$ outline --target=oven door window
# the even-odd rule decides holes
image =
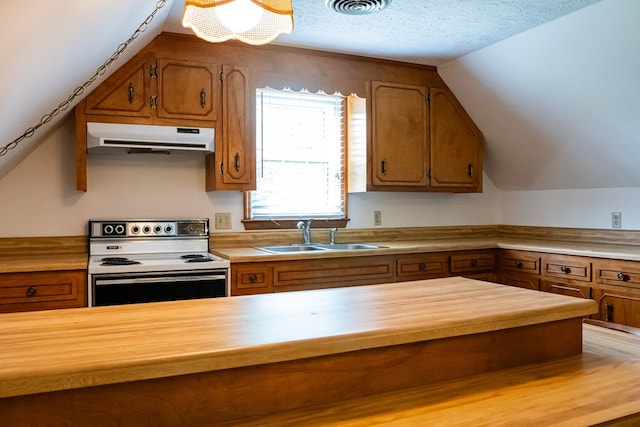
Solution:
[[[179,300],[221,297],[226,296],[226,270],[220,271],[208,271],[165,273],[102,274],[93,276],[92,281],[93,293],[93,306],[100,306]]]

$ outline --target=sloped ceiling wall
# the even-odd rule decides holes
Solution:
[[[439,68],[440,73],[484,133],[486,141],[485,171],[499,190],[535,190],[640,187],[640,24],[640,2],[635,0],[605,0],[451,62]]]
[[[32,2],[3,1],[0,7],[0,16],[2,65],[0,69],[0,148],[21,136],[26,129],[39,123],[42,116],[52,111],[78,87],[94,74],[99,66],[117,50],[119,44],[125,42],[155,8],[157,2],[146,0],[118,0],[100,1],[72,0],[58,1],[39,0]],[[71,109],[55,117],[51,123],[4,156],[0,156],[0,179],[29,154]],[[163,28],[173,0],[168,0],[166,4],[157,14],[147,29],[108,70],[106,76],[123,64],[138,50],[150,42]],[[91,86],[90,91],[99,84],[100,80]]]

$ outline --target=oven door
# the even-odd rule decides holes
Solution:
[[[90,281],[91,291],[90,306],[101,306],[165,301],[223,297],[227,295],[227,269],[218,269],[216,270],[204,270],[164,272],[116,273],[93,274]]]

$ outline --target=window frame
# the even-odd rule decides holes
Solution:
[[[242,222],[246,230],[288,229],[295,229],[299,221],[313,218],[312,228],[345,228],[349,220],[348,215],[348,134],[348,96],[344,96],[340,94],[335,93],[343,98],[342,101],[342,150],[341,171],[342,187],[341,194],[343,210],[343,214],[342,218],[334,218],[312,217],[303,215],[298,218],[285,218],[251,219],[251,191],[243,191],[243,218]],[[279,89],[274,89],[269,87],[267,88],[279,91],[291,90],[287,88]],[[303,89],[291,92],[298,93],[309,92]],[[256,88],[255,96],[257,96],[257,91],[265,88]],[[317,94],[322,95],[324,91],[318,91]]]

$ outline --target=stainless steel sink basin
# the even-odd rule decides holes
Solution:
[[[383,247],[378,245],[363,243],[339,243],[335,244],[319,244],[297,245],[298,244],[273,246],[260,247],[256,248],[274,254],[297,253],[302,252],[325,251],[330,251],[334,250],[339,251],[362,250],[367,249],[377,249]]]
[[[276,246],[260,247],[257,249],[276,254],[281,253],[293,253],[315,251],[322,251],[326,250],[326,249],[313,245],[284,245],[280,246]]]
[[[378,245],[373,244],[361,243],[338,243],[334,244],[315,244],[315,246],[321,247],[330,250],[356,250],[373,249],[377,249],[383,247]]]

